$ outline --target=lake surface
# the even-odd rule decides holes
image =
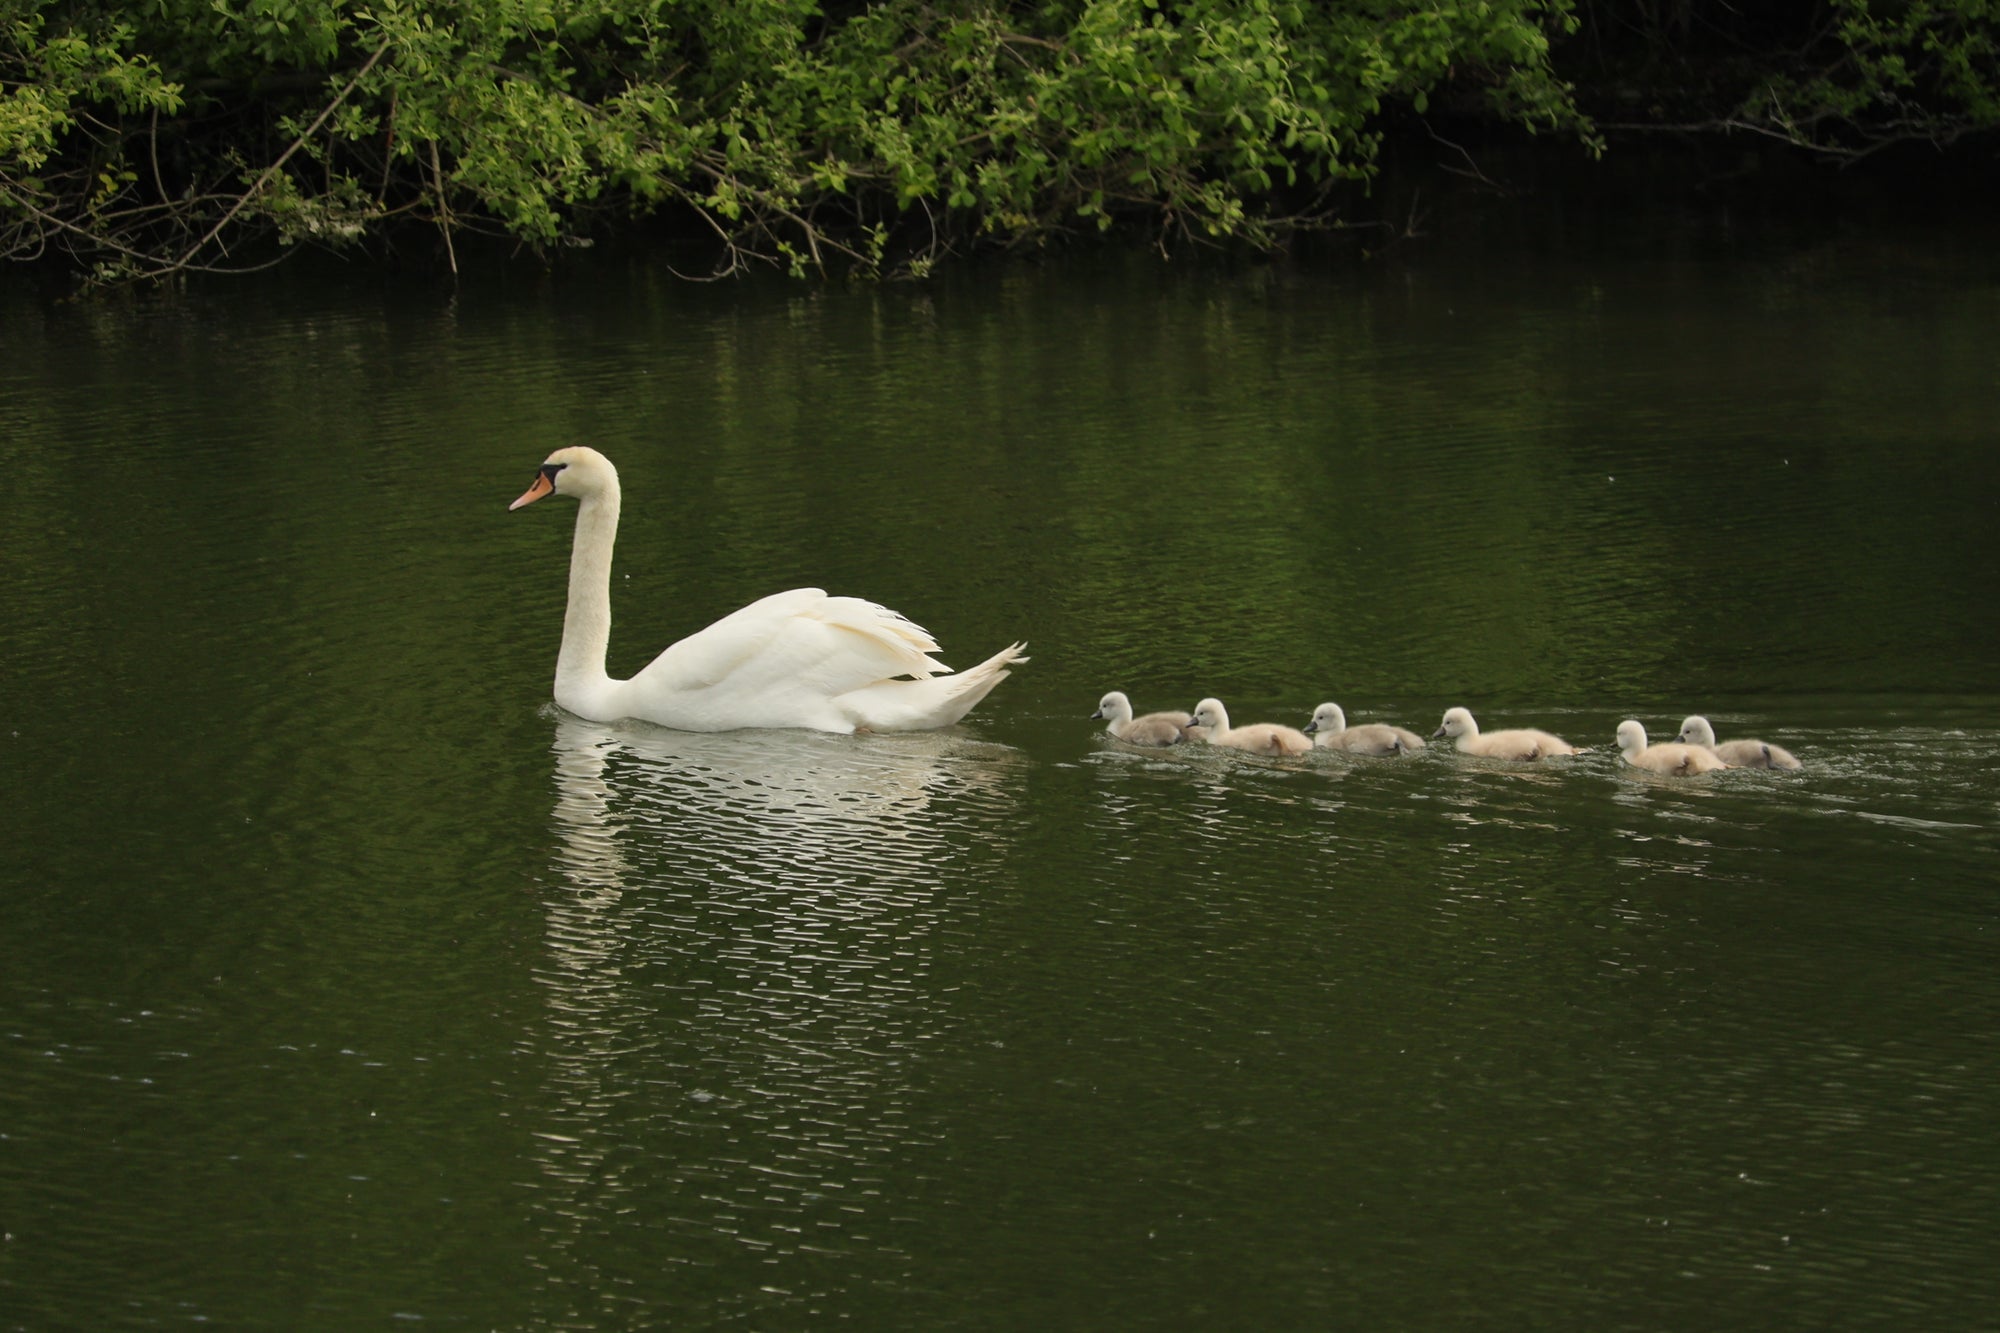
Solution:
[[[1593,246],[1221,271],[1100,259],[963,271],[927,287],[691,286],[639,264],[433,285],[289,273],[167,300],[52,306],[0,296],[0,740],[8,841],[0,887],[0,1327],[906,1328],[1978,1328],[2000,1307],[1999,635],[1991,601],[2000,557],[2000,267],[1984,238],[1827,235],[1786,246]],[[625,479],[611,669],[628,675],[668,642],[763,593],[808,583],[889,603],[934,631],[957,667],[1024,637],[1034,657],[959,727],[926,735],[690,734],[569,718],[548,703],[572,523],[567,500],[507,512],[549,450],[576,441],[604,449]],[[1430,733],[1448,705],[1592,746],[1577,760],[1519,769],[1428,751],[1388,762],[1123,748],[1086,716],[1112,687],[1152,710],[1221,696],[1237,719],[1303,723],[1319,701]],[[1610,738],[1627,716],[1666,740],[1687,712],[1790,747],[1806,768],[1675,782],[1622,769]]]

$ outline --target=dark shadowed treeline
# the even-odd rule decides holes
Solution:
[[[1914,140],[1942,146],[1995,125],[1994,21],[1977,0],[1902,5],[1836,0],[1739,7],[1693,0],[1451,0],[1428,6],[1276,0],[831,0],[532,0],[366,4],[343,0],[164,0],[142,8],[93,0],[16,0],[0,33],[0,253],[19,261],[55,256],[104,282],[257,267],[302,242],[336,248],[409,243],[454,269],[467,234],[495,235],[542,253],[650,220],[710,242],[713,272],[759,263],[805,271],[926,272],[942,257],[978,246],[1025,247],[1118,227],[1165,247],[1211,242],[1273,248],[1299,228],[1360,221],[1386,132],[1478,121],[1515,135],[1540,134],[1585,161],[1636,128],[1749,133],[1839,159]]]

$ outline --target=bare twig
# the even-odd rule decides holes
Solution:
[[[264,186],[333,114],[390,48],[391,39],[385,37],[356,74],[279,158],[267,167],[220,220],[176,262],[160,271],[162,275],[188,268],[195,255],[217,238],[228,225],[261,191]]]
[[[1432,141],[1459,154],[1467,166],[1461,168],[1439,165],[1446,172],[1473,180],[1503,194],[1511,193],[1508,187],[1486,175],[1472,155],[1464,146],[1441,137],[1426,121],[1424,125],[1425,131]]]
[[[392,90],[388,108],[384,121],[384,141],[382,169],[378,183],[377,204],[381,204],[386,196],[394,154],[399,93]]]
[[[438,222],[446,247],[450,270],[455,277],[459,273],[451,233],[452,227],[450,213],[436,140],[432,139],[429,143],[431,161],[438,214]]]
[[[156,262],[153,256],[126,246],[38,207],[6,182],[0,182],[0,193],[4,193],[13,204],[30,214],[43,224],[60,232],[71,233],[84,238],[94,245],[109,249],[133,259],[151,263]]]

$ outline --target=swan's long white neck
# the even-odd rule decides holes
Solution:
[[[580,500],[573,543],[564,629],[554,683],[555,699],[561,706],[586,717],[601,717],[604,696],[613,684],[605,668],[611,625],[610,576],[621,501],[615,477],[605,489]]]

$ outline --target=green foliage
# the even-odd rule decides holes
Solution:
[[[181,110],[181,88],[165,79],[145,55],[128,55],[136,34],[131,26],[107,21],[87,29],[71,26],[50,34],[41,14],[31,10],[8,18],[0,31],[0,132],[0,167],[36,170],[57,151],[59,138],[75,123],[78,107],[100,105],[130,112],[153,109],[170,115]]]
[[[1845,155],[1864,153],[1895,143],[1919,139],[1942,146],[1968,133],[2000,128],[2000,8],[1990,0],[1830,0],[1834,41],[1818,50],[1818,67],[1806,74],[1775,77],[1765,82],[1743,108],[1745,118],[1806,146]]]
[[[1068,230],[1142,221],[1162,234],[1269,245],[1327,206],[1327,190],[1371,179],[1386,115],[1449,97],[1531,130],[1590,131],[1551,65],[1550,34],[1570,24],[1570,0],[1439,0],[1418,9],[1388,0],[877,0],[828,12],[809,0],[159,0],[141,7],[14,0],[27,6],[0,49],[0,198],[37,200],[43,222],[8,238],[17,254],[47,240],[48,217],[75,218],[89,199],[117,201],[121,231],[56,226],[81,249],[111,249],[133,273],[189,263],[213,220],[331,243],[367,235],[401,217],[496,230],[542,248],[580,238],[602,218],[666,208],[707,223],[732,263],[761,258],[801,271],[843,262],[879,269],[896,233],[915,238],[921,264],[962,238],[1032,245]],[[179,240],[195,247],[169,265]]]

